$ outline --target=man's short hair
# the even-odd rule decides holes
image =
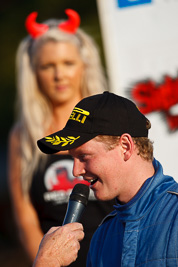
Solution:
[[[149,138],[145,137],[132,137],[133,141],[136,146],[138,151],[138,156],[139,154],[141,158],[147,161],[152,161],[153,159],[153,143]],[[111,150],[113,149],[119,144],[120,136],[119,136],[100,135],[94,138],[96,141],[104,143],[106,147],[106,149]]]

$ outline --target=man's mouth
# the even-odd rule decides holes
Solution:
[[[98,180],[98,178],[92,179],[90,179],[90,180],[83,177],[83,179],[92,185],[94,185]]]
[[[90,181],[91,185],[94,185],[98,180],[98,178],[91,180]]]

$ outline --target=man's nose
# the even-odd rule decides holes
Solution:
[[[78,159],[74,159],[73,170],[73,174],[75,177],[82,176],[86,173],[85,172],[84,163],[83,163]]]

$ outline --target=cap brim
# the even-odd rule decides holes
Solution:
[[[60,151],[64,151],[72,149],[82,145],[83,144],[97,136],[97,134],[91,134],[83,133],[75,131],[67,130],[68,129],[64,129],[62,130],[57,132],[43,138],[37,141],[37,144],[40,150],[44,153],[48,154],[52,154],[56,153]]]

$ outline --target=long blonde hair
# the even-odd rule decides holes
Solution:
[[[50,104],[41,92],[38,86],[35,73],[35,67],[36,63],[35,61],[36,55],[41,46],[50,41],[59,42],[70,42],[76,45],[78,49],[85,67],[82,88],[82,98],[93,94],[100,93],[104,90],[107,90],[107,84],[101,63],[99,53],[96,45],[94,41],[90,36],[80,29],[74,34],[64,32],[58,29],[55,25],[59,24],[59,20],[50,20],[46,22],[50,27],[48,31],[36,39],[33,39],[29,36],[20,43],[17,53],[16,63],[17,81],[17,98],[16,102],[17,112],[17,119],[20,124],[20,128],[22,160],[22,186],[24,194],[28,194],[29,189],[33,173],[38,165],[40,159],[46,156],[40,152],[36,145],[36,141],[40,138],[43,137],[51,122],[52,116],[52,110]]]

